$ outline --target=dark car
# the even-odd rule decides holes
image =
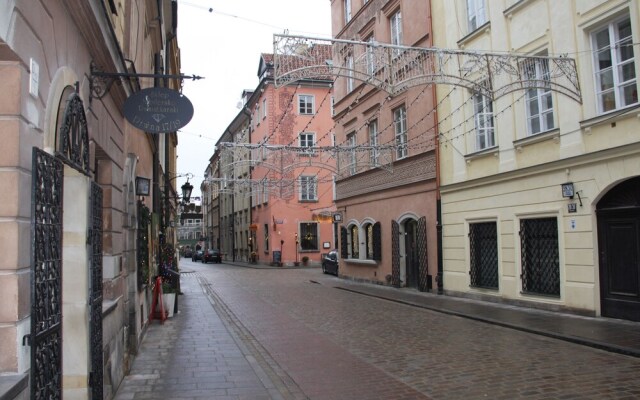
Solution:
[[[212,249],[208,249],[208,250],[204,252],[203,263],[213,262],[216,263],[221,263],[221,255],[219,251],[220,250]]]
[[[338,276],[338,271],[339,265],[338,258],[338,254],[337,250],[333,250],[324,256],[322,260],[322,269],[323,273],[330,273]]]
[[[191,258],[193,257],[193,253],[192,249],[188,248],[184,250],[183,257],[187,258]]]
[[[204,251],[202,250],[197,250],[193,253],[192,257],[192,261],[202,261],[203,259]]]

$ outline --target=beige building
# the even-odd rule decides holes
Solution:
[[[126,373],[148,323],[150,292],[148,278],[157,272],[154,268],[161,232],[169,243],[175,235],[168,227],[175,204],[170,176],[175,172],[176,133],[160,136],[139,131],[124,121],[123,104],[130,94],[155,85],[153,79],[113,79],[100,73],[179,73],[179,54],[173,22],[176,2],[56,1],[37,2],[18,0],[3,2],[0,23],[0,128],[3,143],[0,158],[0,254],[0,398],[63,398],[68,399],[111,398]],[[139,202],[137,176],[150,179],[144,200]],[[169,86],[178,88],[178,82],[170,81]]]
[[[640,1],[621,0],[559,1],[549,0],[491,1],[487,0],[433,0],[433,45],[439,48],[500,54],[508,68],[494,69],[489,86],[508,70],[519,76],[520,90],[487,97],[480,91],[441,85],[437,87],[439,124],[443,236],[444,289],[445,293],[535,307],[640,321],[640,135],[637,76],[640,72],[637,44],[640,40]],[[564,73],[576,81],[580,96],[551,83]],[[576,73],[559,59],[559,55],[575,60]]]

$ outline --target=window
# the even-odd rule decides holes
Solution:
[[[534,82],[539,86],[541,81],[546,85],[544,89],[537,88],[527,89],[526,94],[526,106],[528,133],[531,135],[550,130],[554,128],[554,121],[553,104],[549,82],[550,81],[548,60],[541,58],[536,58],[526,62],[523,69],[525,79],[530,82]]]
[[[369,139],[369,143],[372,148],[370,151],[370,161],[371,165],[375,166],[379,166],[379,149],[377,148],[378,144],[378,124],[377,120],[373,120],[369,122],[368,129]]]
[[[304,115],[313,115],[314,113],[314,96],[312,95],[298,95],[299,105],[299,114]]]
[[[397,149],[396,150],[396,155],[397,159],[401,159],[407,156],[407,139],[406,116],[406,110],[404,106],[401,106],[393,111],[394,126],[395,132],[395,137]]]
[[[391,16],[390,21],[391,44],[396,45],[402,45],[403,38],[402,25],[402,20],[401,13],[399,10]]]
[[[331,96],[330,101],[330,110],[331,116],[335,116],[335,110],[334,106],[335,104],[335,100],[334,96]]]
[[[468,28],[470,33],[475,30],[481,26],[487,21],[486,17],[486,13],[485,0],[467,0],[467,6]]]
[[[631,22],[628,16],[623,19],[613,22],[592,34],[592,45],[595,50],[594,55],[594,62],[595,84],[598,113],[603,113],[628,106],[638,102],[637,85],[635,70],[634,47],[632,40]]]
[[[368,42],[368,46],[366,48],[366,52],[367,70],[370,75],[374,74],[376,70],[375,56],[374,51],[374,43],[375,43],[373,34],[366,39],[366,42]]]
[[[299,146],[303,152],[302,154],[313,154],[313,148],[315,145],[315,134],[313,133],[300,133],[299,138]]]
[[[522,219],[520,223],[521,257],[522,270],[521,275],[523,292],[528,293],[555,296],[560,296],[559,250],[557,217],[550,218]]]
[[[350,22],[350,21],[352,17],[351,4],[351,0],[344,0],[344,9],[345,21],[345,25]]]
[[[318,223],[314,222],[302,222],[299,227],[300,231],[300,249],[303,251],[308,251],[319,250],[318,241]]]
[[[497,226],[496,222],[485,222],[481,223],[474,223],[469,225],[470,257],[470,270],[471,286],[485,288],[498,289],[498,257],[497,234]]]
[[[476,135],[476,150],[481,150],[493,147],[495,146],[493,117],[492,100],[479,92],[474,95],[474,119]]]
[[[267,102],[265,97],[262,102],[262,117],[263,119],[266,118],[267,114]]]
[[[354,62],[353,57],[352,55],[348,55],[345,61],[345,64],[348,70],[347,85],[347,93],[349,93],[353,91],[355,85],[353,76]]]
[[[357,225],[352,225],[349,229],[349,258],[355,259],[359,259],[359,230]]]
[[[317,180],[315,176],[300,176],[299,180],[300,186],[300,201],[313,201],[317,200]]]
[[[366,259],[370,260],[374,260],[374,233],[373,224],[369,223],[364,226],[365,235],[366,233],[365,239],[365,243]]]
[[[354,175],[357,171],[357,159],[356,146],[357,144],[355,131],[347,135],[347,144],[350,150],[349,161],[348,165],[349,175]]]
[[[264,245],[265,251],[269,251],[269,224],[264,224]]]

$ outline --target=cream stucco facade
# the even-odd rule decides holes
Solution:
[[[630,185],[629,196],[633,197],[633,179],[640,176],[640,125],[636,77],[640,72],[637,44],[640,40],[640,2],[623,0],[555,1],[549,0],[493,1],[454,1],[437,0],[433,2],[434,46],[442,48],[535,56],[567,56],[575,59],[582,103],[554,91],[522,90],[494,99],[490,107],[481,108],[490,115],[489,143],[479,142],[478,115],[480,102],[470,90],[441,85],[437,87],[440,142],[444,288],[446,293],[550,309],[639,320],[638,273],[640,269],[635,246],[612,243],[616,229],[610,230],[612,214],[626,207],[629,216],[635,215],[634,200],[625,201],[618,191]],[[548,239],[533,241],[527,230],[530,223],[537,226],[544,221],[558,226]],[[491,259],[489,270],[497,269],[497,280],[488,287],[477,280],[481,260]],[[490,242],[480,242],[477,230],[483,223],[496,224]],[[572,182],[574,197],[564,197],[561,186]],[[537,78],[544,79],[545,61],[536,61]],[[608,193],[619,198],[619,208],[609,199],[603,200]],[[545,256],[550,266],[534,271]],[[528,252],[533,246],[544,253],[536,255]],[[496,248],[495,257],[487,254],[486,248]],[[615,260],[621,249],[626,260]],[[634,225],[637,217],[631,217],[626,226]],[[620,264],[621,272],[610,269]]]

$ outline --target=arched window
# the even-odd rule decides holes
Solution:
[[[349,229],[349,235],[350,249],[349,258],[356,259],[360,257],[359,244],[359,229],[357,225],[352,225]]]
[[[364,226],[365,238],[365,258],[369,260],[374,260],[374,241],[373,239],[374,235],[373,224],[368,223]]]

